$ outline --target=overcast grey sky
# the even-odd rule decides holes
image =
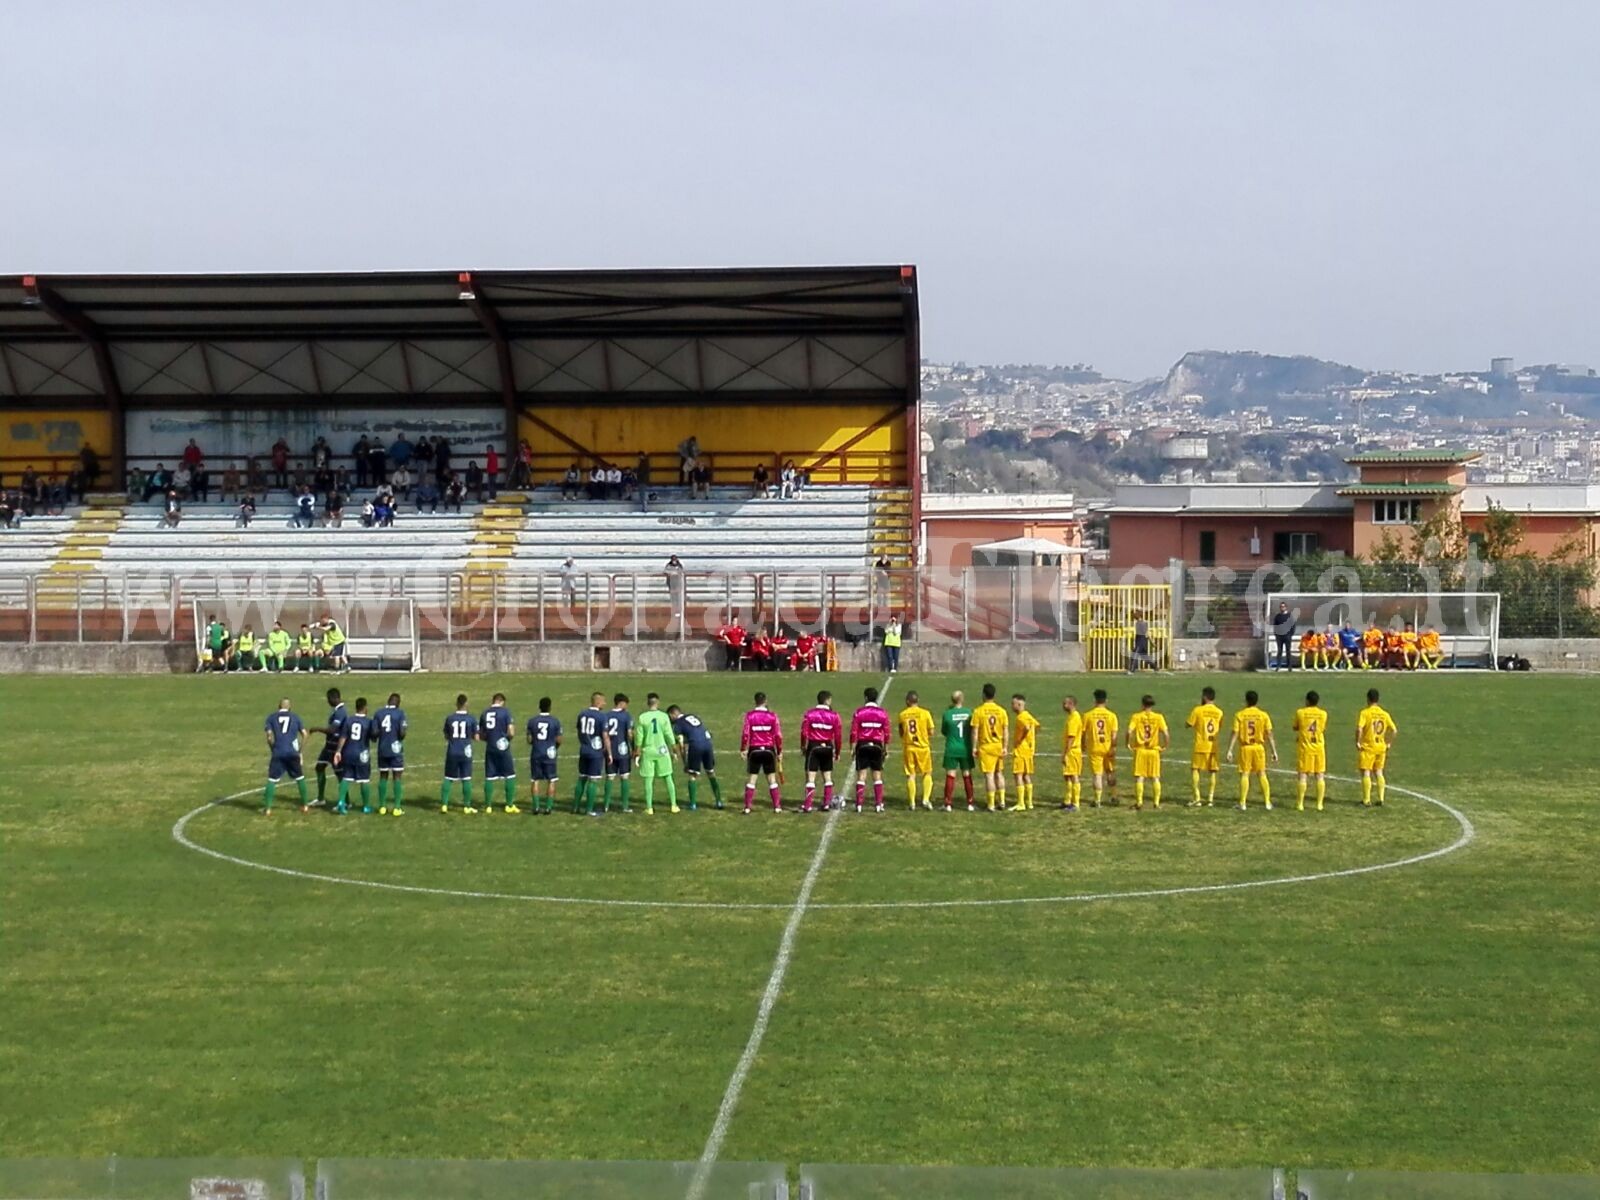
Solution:
[[[251,5],[149,1],[0,6],[0,72],[8,83],[0,139],[8,169],[0,197],[0,271],[344,269],[916,262],[922,275],[925,355],[972,360],[1091,361],[1113,374],[1158,374],[1187,348],[1258,349],[1418,370],[1485,365],[1489,356],[1599,362],[1596,116],[1600,111],[1600,3],[1453,0],[957,3],[838,2],[386,3],[286,0]]]

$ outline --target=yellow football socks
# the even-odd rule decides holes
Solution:
[[[1134,790],[1135,799],[1134,808],[1142,808],[1144,800],[1144,793],[1145,787],[1143,778],[1135,779]]]
[[[1370,774],[1364,772],[1362,776],[1362,802],[1363,806],[1370,806],[1371,802],[1372,779]]]
[[[1200,781],[1200,772],[1194,769],[1191,773],[1191,779],[1194,805],[1201,805],[1202,799]]]
[[[1383,805],[1385,801],[1386,785],[1386,777],[1381,771],[1376,773],[1377,797],[1376,801],[1378,805]]]
[[[1317,779],[1316,788],[1316,808],[1319,812],[1323,810],[1326,791],[1325,777],[1319,775]]]
[[[1272,806],[1270,786],[1267,776],[1264,773],[1260,778],[1260,785],[1264,806],[1269,810]]]
[[[1240,799],[1239,803],[1241,808],[1247,807],[1250,788],[1250,776],[1247,774],[1241,774],[1240,779]]]
[[[1296,806],[1297,810],[1303,810],[1307,788],[1307,784],[1304,776],[1300,776],[1297,781],[1297,802]]]
[[[1159,778],[1152,781],[1153,805],[1159,809],[1161,803],[1162,795],[1162,784]]]
[[[922,802],[925,807],[931,804],[931,800],[934,786],[934,779],[931,774],[927,774],[922,777]]]

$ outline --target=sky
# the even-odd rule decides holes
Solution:
[[[1490,355],[1600,365],[1594,291],[1600,276],[1600,162],[1594,150],[1600,5],[1590,0],[1303,0],[960,2],[882,0],[490,2],[89,3],[0,5],[0,75],[9,83],[0,139],[8,169],[0,195],[0,272],[421,269],[915,263],[920,275],[925,357],[974,362],[1088,362],[1123,378],[1160,374],[1190,348],[1305,353],[1378,369],[1486,368]]]

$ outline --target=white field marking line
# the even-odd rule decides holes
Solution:
[[[1458,837],[1449,845],[1400,859],[1358,867],[1268,879],[1128,891],[970,900],[811,902],[809,910],[863,910],[960,908],[1102,902],[1123,899],[1170,897],[1301,884],[1399,869],[1446,856],[1468,846],[1477,834],[1468,816],[1434,796],[1391,784],[1387,790],[1436,806],[1458,823]],[[260,793],[264,788],[255,787],[204,804],[181,816],[172,828],[173,839],[186,848],[230,864],[304,880],[412,894],[561,905],[657,909],[680,909],[760,911],[782,910],[791,906],[779,903],[611,899],[477,891],[366,880],[288,868],[237,857],[197,843],[186,834],[190,820],[213,807]],[[1354,783],[1359,780],[1329,774],[1330,781]],[[1274,774],[1293,775],[1292,771],[1275,767]]]
[[[785,925],[755,1020],[743,1051],[727,1084],[717,1113],[686,1193],[686,1200],[702,1200],[709,1182],[710,1173],[719,1157],[744,1085],[758,1055],[791,962],[801,923],[810,904],[810,898],[857,778],[857,769],[853,760],[836,799],[840,802],[827,816],[821,836]],[[880,699],[886,700],[894,676],[887,675],[879,689]]]

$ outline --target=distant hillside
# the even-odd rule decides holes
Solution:
[[[1305,356],[1281,356],[1249,352],[1194,351],[1185,354],[1162,379],[1141,386],[1134,395],[1140,399],[1153,398],[1174,403],[1190,393],[1202,397],[1204,412],[1211,414],[1257,406],[1282,404],[1285,397],[1320,395],[1335,386],[1360,385],[1367,373],[1354,367]]]

